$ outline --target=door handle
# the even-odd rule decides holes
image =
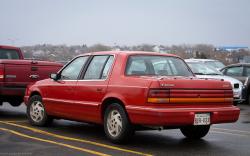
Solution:
[[[104,90],[101,88],[97,88],[97,92],[102,92]]]
[[[32,79],[36,79],[39,78],[39,75],[30,75],[29,77]]]

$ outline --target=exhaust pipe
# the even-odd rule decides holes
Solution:
[[[144,126],[146,127],[153,130],[157,130],[160,131],[164,129],[164,127],[162,126]]]

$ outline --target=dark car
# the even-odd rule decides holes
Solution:
[[[224,75],[230,76],[235,78],[239,80],[243,83],[244,83],[245,87],[245,91],[244,95],[246,100],[247,100],[248,104],[250,104],[250,79],[247,77],[250,77],[250,63],[239,63],[237,64],[233,64],[225,67],[220,70]]]

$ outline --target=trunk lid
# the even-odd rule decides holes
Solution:
[[[193,77],[171,77],[165,78],[167,77],[162,77],[157,79],[161,88],[165,88],[184,89],[217,89],[221,90],[222,89],[232,89],[230,83],[223,80],[224,79],[219,80],[215,79],[201,79]]]
[[[190,103],[194,104],[209,103],[223,103],[232,104],[233,98],[233,94],[231,84],[228,82],[223,80],[207,79],[202,79],[191,77],[158,77],[158,86],[156,83],[152,83],[150,88],[156,88],[165,89],[169,90],[169,103],[183,103],[187,104]]]

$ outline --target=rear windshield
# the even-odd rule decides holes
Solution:
[[[222,68],[226,66],[222,63],[218,61],[206,61],[205,63],[210,66],[212,66],[212,67],[221,69]]]
[[[130,56],[127,63],[126,70],[126,75],[145,75],[174,76],[193,76],[193,74],[192,73],[184,62],[184,61],[176,57],[160,56],[154,56],[136,55],[134,56]]]
[[[17,51],[16,50],[8,49],[0,49],[0,59],[19,59],[19,56]]]
[[[199,75],[222,75],[222,73],[215,69],[215,68],[200,62],[187,62],[187,63],[193,72],[194,74]]]

